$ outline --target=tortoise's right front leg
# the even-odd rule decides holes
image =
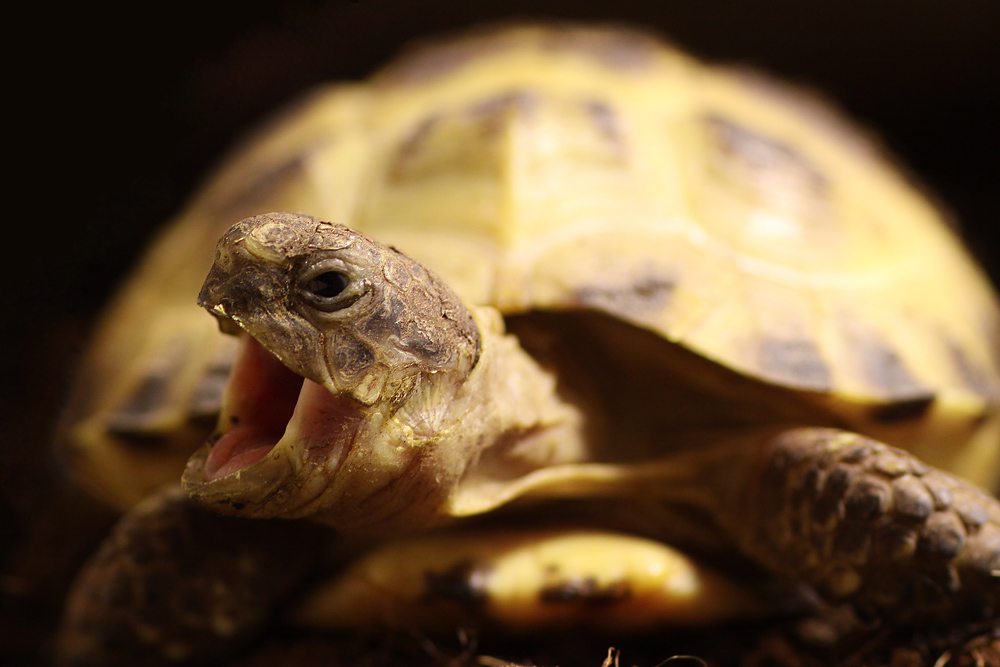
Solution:
[[[1000,623],[1000,502],[968,482],[928,466],[907,453],[856,434],[831,429],[802,428],[769,438],[763,446],[747,448],[748,456],[720,488],[725,501],[719,516],[746,553],[776,573],[806,582],[830,600],[849,602],[863,614],[881,618],[892,624],[953,628],[965,623]]]
[[[119,522],[110,536],[82,570],[69,595],[57,646],[57,664],[69,667],[166,665],[227,654],[249,641],[272,616],[274,608],[321,564],[330,530],[300,521],[271,521],[225,517],[196,506],[177,488],[172,488],[142,503]]]

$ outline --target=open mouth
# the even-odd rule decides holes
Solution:
[[[204,481],[209,482],[234,474],[262,460],[277,448],[295,448],[299,454],[296,458],[318,462],[342,454],[344,438],[357,424],[360,415],[349,397],[332,394],[324,387],[291,371],[273,354],[251,336],[241,333],[241,344],[223,398],[221,429],[205,459],[203,469]]]
[[[283,435],[293,415],[305,379],[290,370],[253,338],[244,333],[224,398],[224,416],[229,428],[218,437],[207,457],[204,467],[205,479],[210,481],[233,473],[262,459],[274,448]]]

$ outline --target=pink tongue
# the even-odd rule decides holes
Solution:
[[[204,465],[204,472],[206,480],[212,480],[225,476],[261,460],[274,446],[276,442],[275,437],[261,431],[253,426],[240,427],[238,426],[224,434],[214,445],[210,451]]]

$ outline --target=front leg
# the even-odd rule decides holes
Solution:
[[[1000,617],[1000,501],[966,481],[927,466],[908,453],[855,434],[830,429],[806,428],[785,432],[751,451],[737,475],[727,479],[720,521],[730,529],[744,551],[776,573],[806,582],[830,600],[851,602],[862,615],[880,617],[895,625],[953,625],[964,622],[994,621]]]
[[[118,523],[107,540],[83,568],[70,593],[57,645],[57,664],[75,667],[161,665],[176,664],[194,657],[208,658],[230,652],[249,640],[272,615],[274,607],[289,594],[321,563],[330,530],[300,521],[265,521],[220,516],[194,505],[178,488],[171,488],[138,506]]]

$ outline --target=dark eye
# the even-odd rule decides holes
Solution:
[[[306,289],[311,295],[324,299],[330,299],[339,296],[348,286],[350,282],[346,275],[337,271],[327,271],[311,279],[306,285]]]
[[[299,280],[298,289],[300,295],[308,305],[317,310],[331,313],[348,307],[360,297],[364,286],[364,280],[355,280],[348,271],[341,270],[342,263],[337,261],[325,261],[311,267]]]

